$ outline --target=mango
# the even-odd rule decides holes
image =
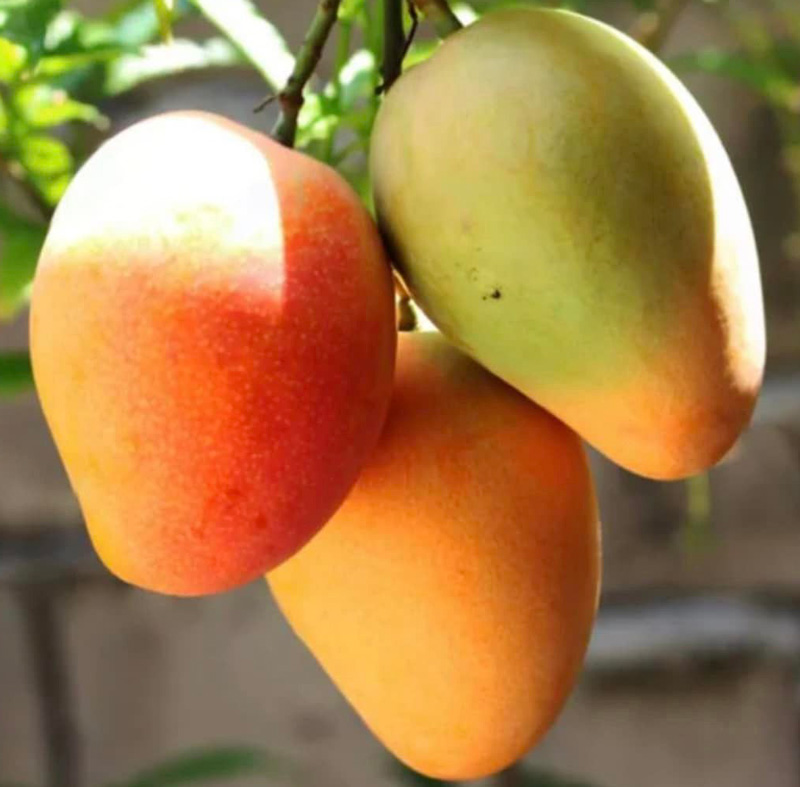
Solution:
[[[580,440],[571,430],[475,363],[434,332],[400,335],[395,388],[384,432],[352,493],[327,525],[306,547],[266,577],[278,604],[295,631],[371,729],[396,756],[421,773],[441,779],[471,779],[497,772],[523,755],[550,727],[577,678],[596,610],[600,565],[600,534],[592,482]]]
[[[497,375],[560,418],[609,458],[635,473],[661,479],[681,478],[709,468],[725,454],[749,421],[762,379],[765,350],[763,307],[756,249],[748,214],[734,171],[712,126],[688,91],[656,58],[625,35],[601,23],[566,11],[520,8],[494,11],[448,38],[428,60],[406,72],[390,90],[376,120],[370,157],[377,214],[396,264],[414,298],[443,333]]]
[[[204,113],[188,112],[155,116],[121,132],[99,149],[77,175],[58,206],[33,283],[30,334],[34,376],[41,404],[100,558],[120,579],[151,590],[180,596],[220,592],[252,580],[293,554],[325,523],[346,496],[378,438],[389,403],[396,342],[392,277],[375,224],[345,181],[331,169],[229,120]]]

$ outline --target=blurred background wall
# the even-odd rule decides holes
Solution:
[[[770,341],[769,376],[752,428],[724,463],[710,474],[710,488],[637,479],[594,456],[605,530],[605,579],[601,612],[582,681],[560,721],[530,761],[601,787],[798,787],[800,783],[800,714],[797,670],[800,654],[800,264],[785,240],[800,229],[773,116],[750,91],[716,77],[686,79],[728,146],[752,212],[762,258]],[[0,783],[66,787],[112,783],[164,757],[189,748],[222,743],[252,744],[274,752],[299,766],[302,784],[312,787],[380,787],[394,783],[388,758],[281,619],[262,583],[211,599],[172,601],[118,584],[97,564],[33,393],[0,402]],[[149,85],[107,108],[116,128],[166,108],[207,108],[267,130],[273,116],[251,112],[266,91],[255,73],[222,71]],[[728,33],[707,3],[691,3],[672,32],[666,52],[680,52],[700,44],[729,44]],[[296,46],[314,5],[310,0],[273,0],[259,4]],[[23,347],[26,341],[26,315],[0,331],[0,348]],[[710,490],[710,517],[694,503]],[[624,12],[612,4],[607,18],[621,20]],[[107,3],[86,0],[75,4],[89,10]]]

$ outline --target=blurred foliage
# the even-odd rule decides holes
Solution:
[[[283,87],[294,66],[294,58],[279,31],[267,19],[263,17],[251,0],[192,0],[193,5],[211,22],[240,53],[242,57],[258,71],[271,89],[278,90]]]
[[[521,769],[519,773],[519,778],[517,782],[518,787],[596,787],[598,786],[584,781],[577,781],[572,779],[568,779],[539,769]]]
[[[705,48],[671,58],[666,62],[678,72],[700,71],[736,81],[760,94],[772,108],[800,115],[800,31],[797,31],[797,39],[789,38],[789,28],[785,38],[753,36],[754,25],[764,26],[767,22],[756,22],[751,18],[744,27],[735,17],[729,20],[733,34],[738,37],[741,47],[738,51],[727,51],[716,48]]]
[[[111,783],[106,787],[190,787],[207,783],[220,785],[231,779],[253,778],[253,784],[270,784],[277,780],[284,784],[303,784],[291,767],[281,758],[262,749],[247,747],[220,747],[201,749],[184,753],[122,781]],[[502,782],[509,787],[598,787],[581,781],[570,780],[542,770],[517,767],[506,774],[514,777]],[[424,787],[445,786],[456,783],[440,781],[423,776],[408,768],[397,760],[391,759],[389,775],[400,785]],[[0,783],[0,787],[26,787],[19,784]]]
[[[158,21],[159,29],[162,38],[165,42],[169,42],[172,37],[172,26],[174,7],[174,0],[153,0],[155,10]]]
[[[735,47],[727,51],[714,47],[706,47],[669,58],[666,63],[680,75],[693,72],[706,73],[739,83],[760,96],[773,113],[781,139],[784,165],[794,196],[796,215],[795,232],[785,239],[784,250],[789,263],[800,264],[800,4],[795,0],[765,0],[758,9],[752,7],[745,9],[730,2],[716,2],[712,8],[724,21]],[[679,535],[681,545],[687,554],[702,552],[714,543],[711,521],[712,503],[710,474],[706,473],[686,480],[686,514]]]
[[[95,131],[95,141],[111,127],[101,107],[109,99],[145,82],[189,70],[248,64],[249,52],[226,35],[199,41],[171,37],[172,23],[191,13],[199,13],[204,5],[213,6],[212,0],[158,0],[126,0],[116,3],[102,16],[86,17],[63,0],[0,0],[0,320],[13,318],[27,300],[30,284],[51,213],[93,144],[87,147],[85,129]],[[0,356],[0,396],[18,392],[31,382],[30,375],[21,374],[19,355]],[[9,194],[17,195],[14,204],[27,203],[27,215],[10,207]],[[234,0],[222,0],[227,8],[251,5]],[[269,50],[262,57],[272,61],[276,52]],[[257,47],[265,43],[264,37],[252,40]],[[283,43],[274,29],[272,39]]]
[[[686,494],[686,512],[683,524],[679,532],[681,546],[685,554],[695,554],[703,552],[714,543],[711,518],[712,512],[711,479],[710,472],[705,472],[688,478],[684,483]]]
[[[214,781],[251,776],[274,777],[285,775],[287,771],[286,767],[273,755],[258,749],[242,747],[227,747],[223,748],[200,750],[182,755],[143,772],[132,779],[110,785],[108,787],[180,787]]]
[[[759,94],[775,114],[787,149],[800,145],[800,5],[794,0],[765,0],[759,9],[750,8],[745,10],[729,2],[717,3],[714,7],[725,23],[735,44],[734,49],[704,48],[670,58],[667,63],[680,74],[695,71],[716,75],[739,83]],[[794,171],[788,169],[800,198],[800,170]],[[787,164],[793,159],[791,155],[787,157]]]
[[[14,394],[26,390],[32,386],[33,382],[32,372],[29,355],[25,352],[8,352],[0,355],[0,394]]]
[[[583,781],[577,781],[537,768],[524,767],[517,765],[497,778],[504,787],[598,787]],[[390,774],[396,777],[400,783],[409,787],[445,787],[454,783],[430,778],[422,775],[408,768],[399,761],[392,761]]]
[[[24,218],[0,203],[0,319],[7,318],[13,315],[18,307],[27,297],[27,293],[41,247],[44,241],[45,229],[43,225]]]
[[[397,760],[390,760],[389,775],[395,778],[399,784],[411,787],[435,787],[449,784],[447,782],[427,777],[412,770]]]
[[[106,98],[133,88],[144,81],[195,68],[240,64],[245,62],[237,47],[224,37],[200,43],[177,39],[159,44],[159,35],[169,36],[168,21],[190,11],[188,2],[141,0],[119,4],[101,17],[88,18],[65,6],[64,0],[0,0],[0,153],[6,175],[24,186],[42,219],[47,219],[81,162],[74,125],[84,124],[106,132],[110,124],[99,107]]]
[[[185,753],[146,770],[131,778],[110,784],[106,787],[189,787],[208,783],[221,784],[226,780],[247,777],[259,777],[253,783],[271,783],[273,777],[283,777],[285,783],[291,771],[280,759],[264,750],[246,747],[221,747],[201,749]],[[0,783],[0,787],[24,787],[23,785]]]

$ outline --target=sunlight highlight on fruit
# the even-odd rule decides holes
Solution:
[[[651,53],[605,24],[565,11],[521,8],[495,11],[447,39],[428,60],[405,73],[389,92],[375,123],[371,162],[377,212],[394,260],[416,301],[443,332],[485,366],[563,420],[610,459],[632,471],[657,478],[679,478],[704,470],[722,457],[748,423],[761,383],[765,354],[764,321],[756,248],[742,193],[721,142],[692,96]]]
[[[126,130],[102,147],[78,174],[58,207],[41,258],[33,288],[31,323],[32,362],[40,401],[100,557],[123,580],[153,590],[183,596],[222,591],[250,581],[294,553],[319,529],[342,502],[378,438],[390,395],[396,339],[391,275],[375,226],[353,191],[334,170],[226,119],[201,113],[177,113],[155,117]]]

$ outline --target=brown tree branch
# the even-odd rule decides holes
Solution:
[[[340,0],[320,0],[318,7],[296,59],[295,66],[284,89],[279,93],[277,99],[280,104],[281,111],[272,133],[275,140],[288,147],[293,147],[296,135],[299,112],[303,104],[303,91],[319,62],[326,42],[331,30],[336,22]]]
[[[54,207],[50,205],[28,177],[26,172],[19,175],[6,169],[10,179],[12,179],[19,187],[25,195],[25,199],[36,213],[43,223],[48,224],[52,218],[54,211]],[[2,167],[2,161],[0,161],[0,167]]]
[[[443,38],[459,30],[463,27],[446,0],[414,0],[417,7],[422,13],[434,26],[439,36]]]
[[[401,72],[405,46],[405,38],[403,22],[403,0],[384,0],[384,47],[382,69],[382,81],[381,92],[387,91],[399,76]]]
[[[631,28],[630,35],[641,44],[652,52],[657,54],[663,46],[682,13],[689,4],[690,0],[663,0],[655,10],[643,13],[636,19]]]

